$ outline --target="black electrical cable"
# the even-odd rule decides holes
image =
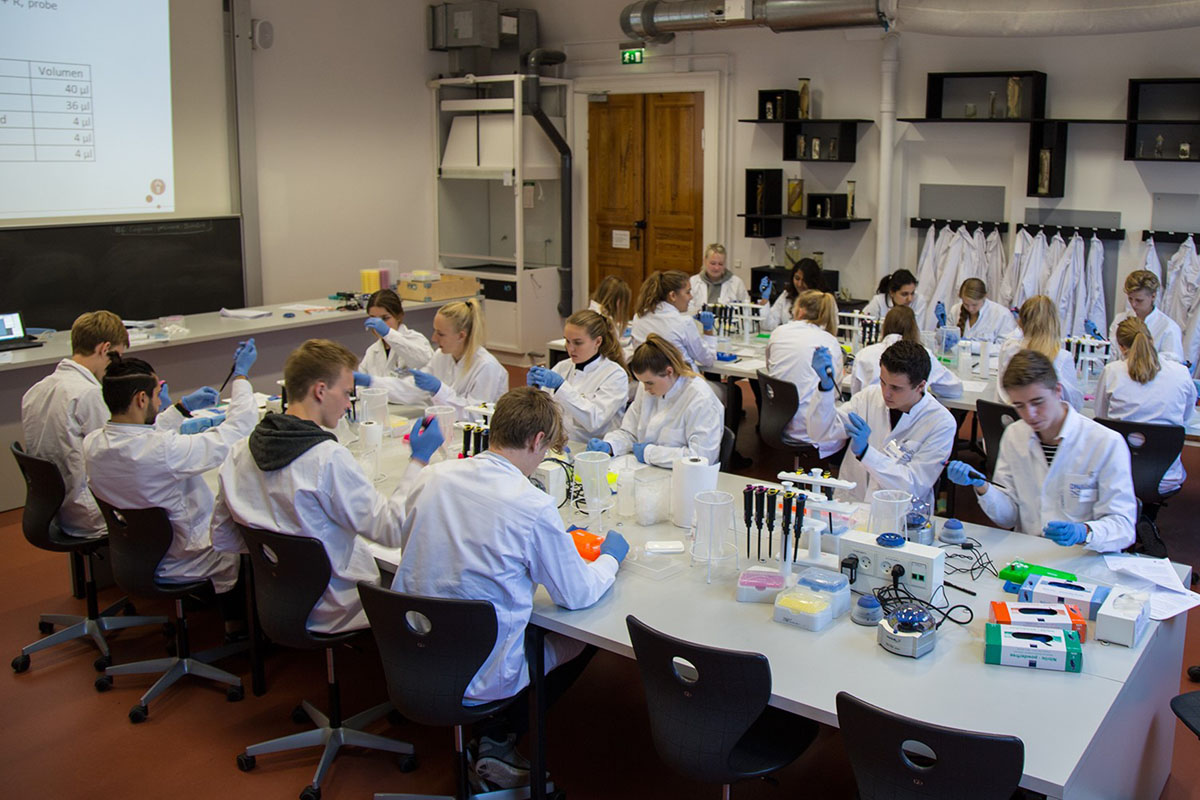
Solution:
[[[874,592],[885,616],[903,605],[916,605],[927,610],[940,617],[935,627],[939,627],[947,620],[960,625],[968,625],[974,620],[972,608],[963,604],[950,605],[945,595],[944,587],[939,587],[935,594],[940,591],[944,602],[941,606],[917,597],[906,588],[900,585],[899,576],[893,576],[892,585],[878,588]],[[966,619],[958,619],[951,615],[958,609],[964,609],[967,614]]]
[[[977,580],[987,573],[998,578],[998,572],[990,556],[983,550],[981,542],[973,537],[968,537],[965,543],[959,544],[944,544],[939,546],[946,554],[944,573],[951,575],[965,573],[969,574],[972,580]]]

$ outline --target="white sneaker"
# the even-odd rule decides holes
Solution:
[[[511,735],[504,740],[497,741],[485,736],[480,738],[472,766],[472,771],[478,779],[493,789],[507,789],[528,786],[530,782],[530,762],[516,750],[516,735]]]

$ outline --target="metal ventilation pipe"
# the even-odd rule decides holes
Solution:
[[[680,0],[674,3],[663,0],[640,0],[625,7],[620,14],[621,27],[629,38],[662,44],[672,40],[675,32],[718,29],[736,27],[767,27],[775,32],[873,26],[887,27],[887,16],[879,0]],[[894,8],[894,0],[882,4]]]

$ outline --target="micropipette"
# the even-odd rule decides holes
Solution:
[[[768,558],[773,557],[773,542],[776,514],[778,490],[770,487],[767,491],[767,504],[766,515],[768,534]]]
[[[747,531],[747,559],[751,558],[751,529],[753,518],[753,506],[754,486],[747,484],[743,491],[744,503],[745,522]]]

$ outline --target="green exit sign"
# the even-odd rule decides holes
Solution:
[[[621,54],[621,65],[636,65],[644,63],[644,48],[631,48],[629,49],[622,49]]]

